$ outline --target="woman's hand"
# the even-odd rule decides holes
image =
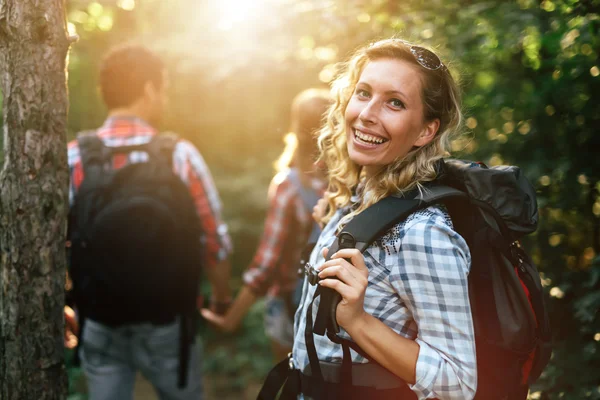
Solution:
[[[354,327],[364,322],[367,315],[364,309],[364,298],[368,282],[368,277],[369,271],[365,264],[363,255],[358,249],[341,249],[326,262],[318,268],[321,272],[319,274],[320,279],[319,284],[324,287],[328,287],[334,289],[341,295],[342,299],[337,307],[336,314],[337,323],[347,331],[353,330]],[[323,254],[326,258],[328,249],[324,249]],[[344,260],[349,258],[350,262]],[[335,277],[339,279],[332,279]]]
[[[226,333],[230,333],[234,332],[237,328],[239,323],[231,319],[233,318],[228,318],[229,313],[222,315],[217,314],[215,311],[205,308],[200,310],[202,316],[212,325],[219,330]]]

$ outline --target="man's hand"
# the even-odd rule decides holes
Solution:
[[[69,349],[73,349],[77,346],[78,342],[77,334],[79,333],[79,325],[74,311],[70,306],[65,306],[64,309],[65,329],[64,330],[64,347]]]
[[[232,299],[229,299],[225,301],[219,301],[214,298],[212,298],[210,304],[210,311],[218,315],[222,316],[226,314],[231,306],[232,306]]]

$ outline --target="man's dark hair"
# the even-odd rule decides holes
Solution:
[[[163,84],[163,73],[165,66],[159,57],[144,46],[128,44],[113,48],[108,52],[101,63],[99,77],[101,93],[104,101],[108,108],[111,109],[128,106],[143,95],[144,87],[148,81],[152,82],[156,88],[161,88]]]

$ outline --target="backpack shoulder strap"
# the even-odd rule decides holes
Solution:
[[[405,219],[411,214],[420,209],[428,207],[435,204],[442,203],[447,200],[453,198],[468,198],[465,193],[457,189],[448,186],[440,185],[432,185],[426,187],[421,194],[415,191],[409,193],[403,197],[389,196],[381,200],[368,208],[356,216],[341,230],[353,236],[356,242],[354,247],[358,249],[362,252],[377,239],[384,234],[396,224]],[[330,254],[334,254],[340,247],[337,239],[330,250]],[[338,244],[337,250],[332,248]]]
[[[97,135],[96,131],[82,131],[77,136],[77,141],[84,173],[85,174],[92,168],[95,166],[102,166],[106,161],[108,153],[106,147],[101,139]]]
[[[156,134],[148,142],[139,144],[125,145],[112,147],[104,146],[104,157],[111,157],[116,154],[127,154],[138,151],[146,152],[150,158],[164,160],[168,160],[171,164],[173,156],[173,152],[179,139],[177,135],[172,133]],[[96,142],[93,146],[99,146]],[[87,138],[87,132],[85,136]]]
[[[170,132],[166,132],[154,136],[148,144],[148,152],[151,157],[155,157],[168,161],[169,165],[172,164],[174,150],[179,140],[179,136],[174,133]]]
[[[415,211],[423,206],[421,200],[417,198],[418,193],[414,191],[401,198],[390,196],[383,199],[364,210],[350,221],[339,234],[329,249],[325,262],[341,248],[357,248],[363,253],[370,244],[394,225]],[[338,334],[339,330],[336,318],[337,305],[341,299],[339,294],[331,288],[319,287],[321,298],[312,331],[316,334],[323,336],[327,331]]]

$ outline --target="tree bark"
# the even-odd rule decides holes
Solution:
[[[1,89],[4,96],[4,164],[0,176],[0,400],[28,400],[65,399],[67,389],[67,379],[64,366],[63,331],[63,309],[64,301],[66,216],[68,208],[68,179],[66,145],[66,132],[68,101],[66,82],[66,58],[70,42],[67,34],[64,0],[0,0],[0,71]]]

